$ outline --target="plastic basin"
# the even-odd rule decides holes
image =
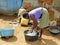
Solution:
[[[14,28],[2,28],[4,29],[0,29],[0,34],[2,37],[5,36],[13,36],[14,34]]]

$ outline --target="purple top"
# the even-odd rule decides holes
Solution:
[[[41,16],[43,9],[42,7],[38,8],[37,8],[33,10],[28,13],[29,17],[31,14],[34,14],[35,18],[38,19],[39,19],[40,15]]]

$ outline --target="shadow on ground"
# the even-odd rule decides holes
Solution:
[[[58,35],[51,35],[54,37],[58,39],[59,41],[60,39],[60,34],[56,34]]]
[[[59,34],[55,34],[55,35],[51,33],[47,30],[45,30],[43,34],[43,35],[50,36],[54,37],[60,40],[60,32]]]
[[[17,18],[17,14],[16,16],[14,15],[8,16],[10,15],[4,15],[0,14],[0,19],[7,20],[13,20]]]
[[[57,45],[56,42],[55,42],[51,40],[45,39],[41,39],[43,40],[38,41],[40,40],[33,42],[27,42],[28,44],[33,45]]]
[[[12,36],[14,37],[11,37],[7,39],[5,38],[0,38],[4,41],[11,42],[13,42],[17,41],[17,37],[16,36]]]

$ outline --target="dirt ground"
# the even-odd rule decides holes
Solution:
[[[48,30],[45,30],[42,37],[42,40],[38,40],[33,42],[29,42],[25,41],[24,32],[26,30],[30,28],[28,27],[22,27],[19,23],[18,28],[17,26],[14,32],[14,36],[8,39],[2,39],[0,36],[0,45],[60,45],[60,34],[56,35],[52,35]],[[10,20],[12,20],[16,19],[16,17],[10,16],[0,15],[0,28],[11,27],[12,27],[12,24],[10,24]]]

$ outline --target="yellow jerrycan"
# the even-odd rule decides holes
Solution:
[[[22,16],[21,21],[21,25],[28,25],[29,19],[23,18]]]

